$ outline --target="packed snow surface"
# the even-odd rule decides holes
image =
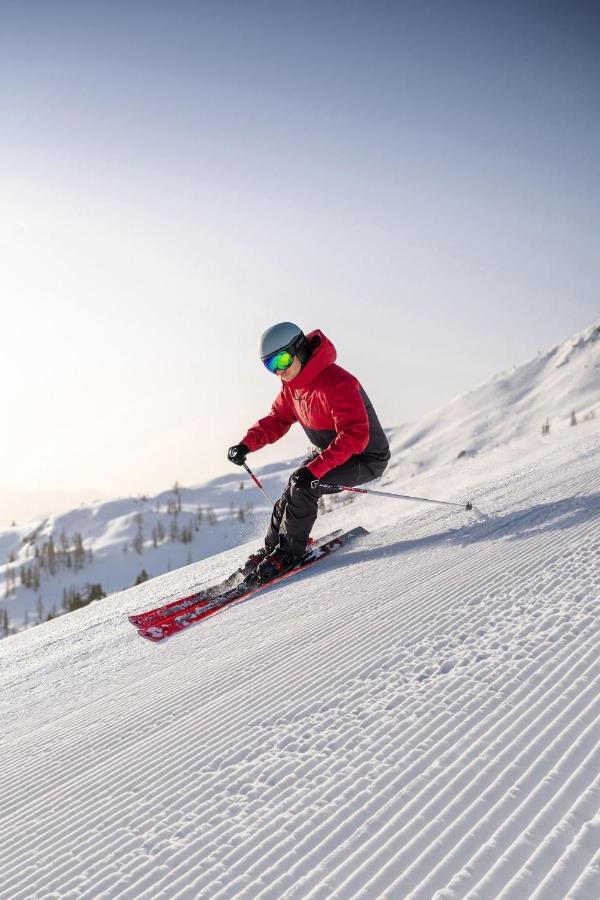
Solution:
[[[1,642],[0,745],[4,786],[0,800],[0,897],[5,898],[151,898],[286,897],[592,898],[598,895],[600,852],[600,628],[600,434],[588,425],[524,455],[518,447],[468,464],[469,491],[493,516],[485,522],[460,512],[365,498],[320,520],[328,528],[363,523],[371,534],[311,570],[158,646],[140,640],[125,615],[190,587],[192,580],[217,578],[243,557],[243,548],[163,577]],[[449,472],[418,486],[438,493],[452,480]]]
[[[4,783],[0,798],[0,895],[3,900],[62,898],[364,898],[594,900],[600,892],[600,416],[541,435],[538,428],[457,460],[455,454],[410,479],[399,464],[385,476],[383,489],[474,504],[489,515],[365,496],[318,519],[316,533],[362,525],[371,532],[311,569],[156,646],[139,638],[126,616],[220,578],[246,557],[250,545],[239,546],[0,641],[0,756]]]

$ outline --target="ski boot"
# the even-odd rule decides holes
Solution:
[[[302,558],[303,554],[299,556],[291,553],[277,546],[272,552],[265,556],[256,568],[256,574],[261,583],[265,582],[277,577],[294,568]]]
[[[267,556],[269,552],[267,548],[263,546],[249,556],[246,562],[242,565],[241,570],[245,578],[254,574],[258,566]]]

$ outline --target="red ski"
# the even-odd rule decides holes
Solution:
[[[240,583],[244,577],[241,570],[237,570],[221,583],[210,587],[185,597],[174,600],[160,607],[137,614],[133,614],[128,617],[129,622],[137,628],[147,627],[177,614],[211,601],[214,597],[218,596]]]
[[[245,576],[241,569],[238,569],[219,584],[211,586],[185,597],[176,599],[159,607],[137,614],[132,614],[127,618],[134,627],[142,629],[190,609],[209,604],[215,597],[219,597],[242,583]],[[342,533],[341,528],[311,542],[310,547],[311,551],[321,546]]]
[[[189,627],[229,606],[242,602],[264,589],[292,576],[298,572],[313,565],[320,560],[330,555],[353,539],[368,533],[364,528],[358,527],[325,542],[316,547],[311,547],[297,566],[282,575],[261,584],[242,582],[220,594],[208,599],[200,599],[197,604],[146,626],[138,627],[138,634],[151,641],[158,642]]]

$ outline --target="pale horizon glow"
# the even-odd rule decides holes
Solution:
[[[502,370],[523,362],[598,319],[599,119],[598,15],[588,6],[573,4],[537,14],[514,3],[495,11],[465,4],[422,11],[375,2],[367,7],[309,3],[301,10],[266,2],[205,6],[188,3],[81,6],[61,1],[37,12],[9,6],[0,38],[0,232],[3,339],[0,366],[4,428],[0,462],[0,523],[28,514],[29,493],[69,491],[82,498],[163,491],[176,480],[192,485],[230,470],[225,453],[270,406],[278,385],[255,358],[258,335],[274,321],[293,320],[306,330],[321,328],[338,347],[338,362],[360,378],[386,427],[413,421]],[[283,441],[253,457],[254,465],[295,456],[307,446],[298,425]]]

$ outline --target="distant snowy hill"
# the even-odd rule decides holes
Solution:
[[[0,536],[0,607],[7,610],[11,627],[22,627],[26,616],[30,626],[41,619],[62,610],[64,594],[86,593],[89,585],[100,585],[106,594],[132,586],[143,571],[151,578],[244,543],[264,528],[268,512],[265,500],[249,481],[245,473],[237,470],[196,488],[179,488],[151,497],[121,499],[95,503],[33,523],[4,530]],[[293,460],[264,468],[263,476],[267,489],[278,496],[293,465]],[[23,571],[31,573],[32,583],[23,585]],[[77,559],[77,544],[84,549]]]
[[[551,434],[569,427],[573,411],[578,421],[600,414],[600,321],[512,371],[502,373],[439,409],[435,410],[416,424],[399,428],[393,450],[396,464],[405,473],[419,472],[458,458],[459,454],[470,456],[507,443],[521,437],[539,435],[542,427],[548,420]]]
[[[143,573],[151,578],[259,538],[263,535],[269,511],[263,498],[242,471],[234,470],[206,484],[141,499],[122,499],[92,504],[37,522],[0,531],[0,609],[5,609],[12,630],[43,620],[89,594],[91,584],[108,594],[132,586]],[[464,469],[465,460],[522,438],[552,442],[556,434],[569,427],[572,412],[581,424],[600,414],[600,323],[596,323],[563,343],[510,372],[501,374],[425,417],[418,424],[390,430],[393,458],[381,484],[401,483],[406,490],[407,478],[432,472],[451,462]],[[256,468],[272,496],[278,496],[297,460]],[[541,439],[541,428],[548,421],[551,435]],[[261,461],[259,454],[253,460],[255,466]]]

